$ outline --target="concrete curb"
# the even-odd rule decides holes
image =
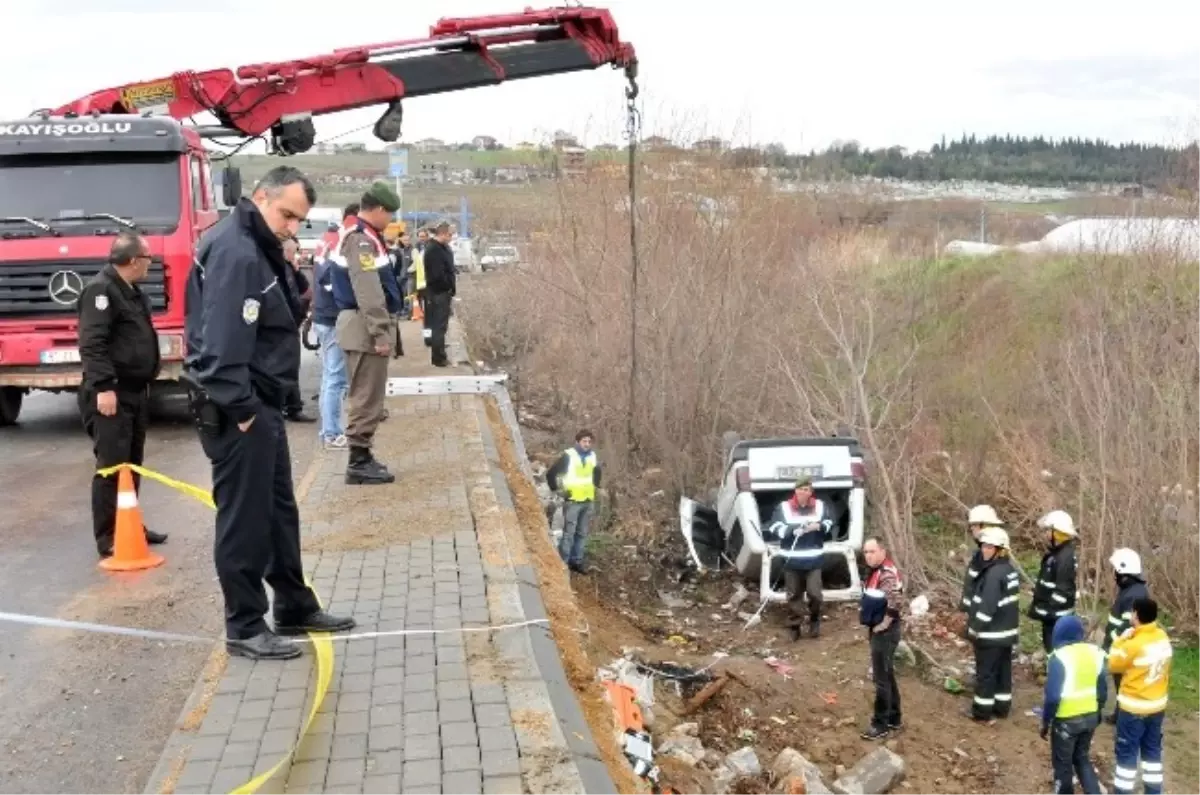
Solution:
[[[533,661],[532,677],[523,676],[508,686],[510,710],[515,714],[528,710],[532,703],[551,713],[555,719],[541,733],[516,727],[523,760],[537,759],[545,770],[537,775],[539,787],[529,791],[611,793],[616,791],[561,662],[559,651],[548,625],[539,625],[495,638],[505,659]],[[524,554],[525,562],[512,565],[512,582],[504,585],[504,602],[524,620],[548,618],[541,595],[537,573]],[[480,429],[499,507],[515,514],[515,503],[505,481],[495,440],[490,428],[482,401],[476,401]],[[506,389],[499,389],[510,411],[501,410],[514,440],[520,439],[520,430],[508,424],[512,404]],[[529,469],[522,451],[518,451],[524,469]]]

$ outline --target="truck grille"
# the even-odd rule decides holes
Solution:
[[[0,262],[0,319],[70,316],[76,314],[77,291],[101,271],[106,263],[102,261],[36,261],[32,262]],[[168,302],[165,287],[165,269],[163,260],[156,258],[151,263],[147,277],[137,285],[148,296],[154,315],[166,311]]]

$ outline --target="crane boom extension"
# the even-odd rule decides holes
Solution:
[[[400,100],[528,78],[596,68],[606,64],[625,68],[632,83],[637,73],[633,46],[620,41],[616,25],[607,9],[574,6],[474,18],[444,18],[434,25],[426,39],[404,40],[336,50],[328,54],[288,61],[198,72],[184,71],[160,80],[130,84],[96,92],[47,112],[53,116],[156,113],[183,120],[210,111],[221,124],[217,134],[256,137],[270,131],[281,153],[303,152],[314,143],[311,117],[385,103],[390,106],[375,126],[375,135],[386,142],[400,138]]]

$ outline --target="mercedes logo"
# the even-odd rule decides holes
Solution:
[[[48,291],[51,298],[55,303],[65,306],[70,306],[75,304],[83,292],[84,284],[78,273],[68,270],[62,270],[53,274],[48,283]]]

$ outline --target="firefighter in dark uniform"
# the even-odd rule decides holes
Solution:
[[[998,527],[988,526],[980,532],[978,538],[982,562],[971,599],[972,603],[967,626],[968,638],[974,644],[976,676],[974,697],[968,715],[979,723],[990,724],[997,718],[1008,718],[1012,707],[1012,654],[1019,635],[1019,575],[1010,561],[1008,533]]]
[[[1054,651],[1053,638],[1054,626],[1058,619],[1074,612],[1076,604],[1076,569],[1077,561],[1076,544],[1077,532],[1072,519],[1065,511],[1056,510],[1048,513],[1038,521],[1038,526],[1049,533],[1049,546],[1042,559],[1028,614],[1033,619],[1041,623],[1043,648],[1048,657]]]
[[[84,427],[93,442],[97,470],[124,463],[142,464],[148,414],[148,390],[160,370],[160,353],[157,335],[152,325],[149,300],[135,284],[146,277],[152,256],[145,240],[132,231],[118,235],[111,248],[108,263],[85,288],[77,304],[79,316],[79,349],[84,378],[77,396]],[[117,477],[92,476],[92,505],[94,536],[100,557],[112,556],[117,504]],[[146,541],[159,545],[167,540],[166,534],[145,530]],[[140,487],[140,475],[133,473],[135,488]]]
[[[1139,553],[1129,548],[1119,548],[1114,551],[1110,558],[1110,564],[1114,573],[1117,594],[1111,607],[1102,645],[1103,650],[1108,653],[1114,643],[1128,629],[1132,626],[1133,606],[1137,600],[1146,599],[1150,596]],[[1111,713],[1105,717],[1105,722],[1111,725],[1116,725],[1120,711],[1119,701]],[[1119,693],[1121,688],[1121,674],[1112,674],[1115,692]]]
[[[402,310],[403,300],[391,258],[381,233],[400,206],[399,196],[385,183],[377,182],[361,197],[356,225],[342,230],[341,239],[330,274],[334,302],[338,312],[336,332],[338,345],[346,354],[348,380],[346,437],[350,453],[344,482],[351,485],[387,484],[395,481],[395,476],[374,457],[371,449],[378,425],[385,417],[385,399],[389,356],[397,346],[396,318]]]
[[[302,173],[291,167],[277,167],[266,174],[249,199],[241,199],[233,212],[205,234],[199,245],[196,264],[189,277],[186,296],[187,356],[185,378],[192,391],[190,405],[204,450],[212,464],[213,497],[217,508],[214,559],[225,602],[227,647],[230,653],[254,659],[285,659],[300,656],[300,647],[281,636],[353,629],[355,620],[333,616],[321,610],[317,597],[305,582],[301,559],[300,530],[283,409],[300,372],[300,340],[296,321],[298,296],[288,288],[290,266],[284,258],[280,241],[294,234],[315,201],[315,190]],[[263,585],[264,577],[274,590],[274,632],[264,621],[269,602]]]

